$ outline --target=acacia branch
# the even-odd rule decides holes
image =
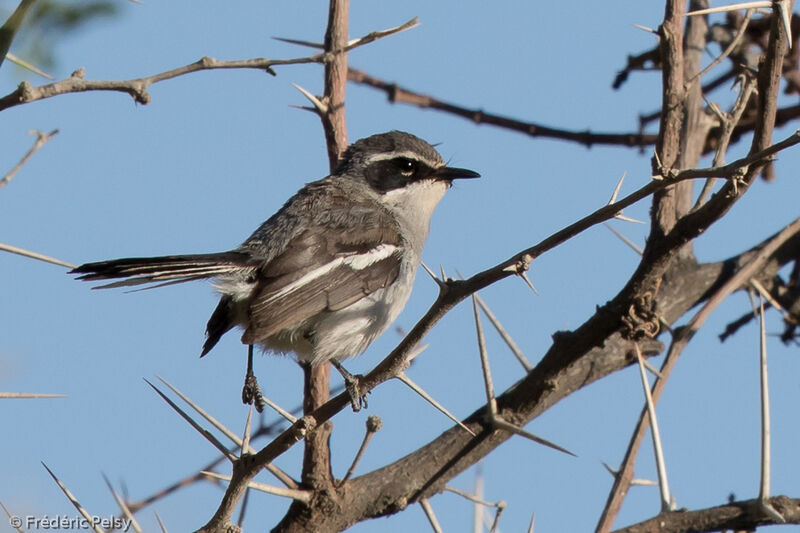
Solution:
[[[597,145],[633,146],[637,147],[655,143],[656,136],[637,133],[593,133],[589,131],[580,132],[553,128],[536,123],[523,121],[486,112],[479,109],[470,109],[404,88],[351,67],[348,71],[348,80],[383,91],[391,103],[404,103],[423,108],[434,109],[465,118],[476,124],[488,124],[523,133],[533,137],[550,138],[576,142],[589,147]]]
[[[332,54],[333,59],[325,64],[323,105],[325,110],[320,115],[325,135],[331,173],[335,171],[340,156],[348,146],[345,107],[346,76],[348,55],[346,49],[348,40],[349,0],[330,0],[328,22],[324,43],[326,53]],[[303,484],[313,488],[319,492],[332,491],[333,481],[329,440],[332,429],[331,423],[318,424],[316,429],[310,432],[305,441],[302,477]],[[306,365],[304,369],[304,413],[311,413],[330,399],[330,364]],[[283,523],[300,517],[306,506],[296,501],[290,508]]]
[[[183,66],[145,77],[127,80],[84,80],[84,69],[75,70],[70,78],[44,85],[35,87],[26,82],[21,83],[16,90],[0,99],[0,111],[16,106],[64,94],[92,91],[107,91],[128,93],[137,103],[145,105],[151,101],[151,97],[147,90],[152,84],[195,72],[206,70],[231,69],[251,69],[262,70],[274,76],[276,74],[272,67],[288,65],[315,63],[326,64],[337,61],[342,53],[416,26],[417,22],[416,18],[400,26],[383,31],[372,32],[349,43],[345,43],[334,51],[328,51],[305,57],[285,59],[256,58],[240,60],[219,60],[206,56],[195,62]]]
[[[800,219],[796,219],[764,245],[754,251],[739,270],[716,290],[701,309],[693,316],[685,326],[676,329],[668,351],[652,389],[653,402],[657,403],[669,377],[680,355],[714,310],[728,297],[764,269],[767,262],[773,258],[777,250],[800,232]],[[605,507],[599,521],[596,531],[601,532],[609,531],[621,507],[634,475],[634,468],[637,455],[646,434],[649,424],[647,408],[641,412],[621,465],[618,470]]]
[[[498,397],[499,413],[507,403],[512,412],[502,413],[503,418],[517,425],[522,425],[571,392],[630,363],[630,343],[619,334],[619,317],[610,311],[615,307],[612,303],[589,319],[579,330],[587,333],[573,333],[582,340],[576,345],[571,335],[561,335],[539,365],[519,384]],[[613,217],[626,207],[675,183],[675,180],[655,180],[615,203],[603,207],[506,260],[463,281],[449,280],[443,285],[439,295],[427,312],[394,350],[360,381],[361,392],[365,394],[380,384],[394,377],[405,368],[407,358],[417,344],[450,309],[472,294],[502,279],[525,271],[533,260],[589,228]],[[350,394],[342,392],[299,420],[256,454],[234,463],[233,478],[215,516],[202,531],[216,531],[223,517],[230,515],[248,483],[261,469],[350,404]],[[428,446],[444,446],[451,453],[481,445],[479,455],[483,456],[510,436],[507,432],[490,430],[485,427],[483,410],[479,410],[464,422],[479,437],[475,440],[458,425]],[[323,515],[303,516],[309,520],[326,520],[336,522],[330,527],[342,529],[353,523],[353,515],[359,508],[354,508],[332,516]],[[690,302],[688,294],[681,294],[681,307],[665,311],[665,318],[672,321],[694,304],[713,281],[704,270],[706,286]],[[342,488],[345,492],[353,486],[388,478],[379,477],[383,469],[349,481]],[[654,355],[656,343],[642,348],[646,355]],[[567,377],[571,384],[562,389],[554,384]],[[443,483],[455,474],[435,477],[436,483]],[[386,509],[371,509],[372,517],[387,513]],[[427,457],[425,447],[409,457]],[[615,300],[630,298],[626,288]],[[718,275],[721,266],[708,267]],[[392,468],[405,468],[405,463],[396,463]],[[519,397],[521,390],[536,392]],[[579,386],[574,383],[576,374],[581,376]],[[424,493],[418,488],[413,497]],[[470,464],[459,464],[460,469],[466,468]],[[434,490],[426,485],[424,491]],[[693,178],[682,176],[679,180]],[[570,367],[575,364],[579,370]]]
[[[689,511],[681,511],[662,513],[648,520],[616,531],[615,533],[694,533],[718,531],[754,531],[761,526],[780,523],[774,518],[766,515],[759,506],[759,500],[746,500],[701,510]],[[785,517],[785,523],[800,524],[800,499],[794,499],[784,496],[778,496],[768,499],[769,503]]]

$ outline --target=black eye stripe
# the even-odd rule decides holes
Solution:
[[[433,173],[433,169],[426,164],[415,159],[400,156],[389,159],[384,159],[373,162],[367,166],[364,172],[364,176],[372,188],[379,192],[383,193],[404,187],[410,183],[424,179]]]

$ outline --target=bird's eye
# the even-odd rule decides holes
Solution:
[[[416,171],[417,167],[417,162],[411,159],[407,158],[398,158],[394,160],[394,164],[402,174],[410,176]]]

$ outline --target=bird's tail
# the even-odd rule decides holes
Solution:
[[[92,281],[108,279],[120,279],[122,280],[95,287],[97,289],[157,283],[150,288],[219,276],[249,266],[249,256],[240,252],[232,251],[230,252],[139,258],[128,258],[84,264],[70,271],[69,274],[80,274],[79,280]]]

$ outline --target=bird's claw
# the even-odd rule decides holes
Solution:
[[[361,394],[360,383],[362,376],[351,374],[345,377],[345,386],[350,398],[351,406],[354,412],[358,412],[362,408],[368,408],[367,395],[365,394]]]
[[[248,373],[245,378],[245,383],[242,392],[242,400],[244,404],[250,405],[253,404],[257,412],[261,413],[266,405],[259,385],[254,374]]]

